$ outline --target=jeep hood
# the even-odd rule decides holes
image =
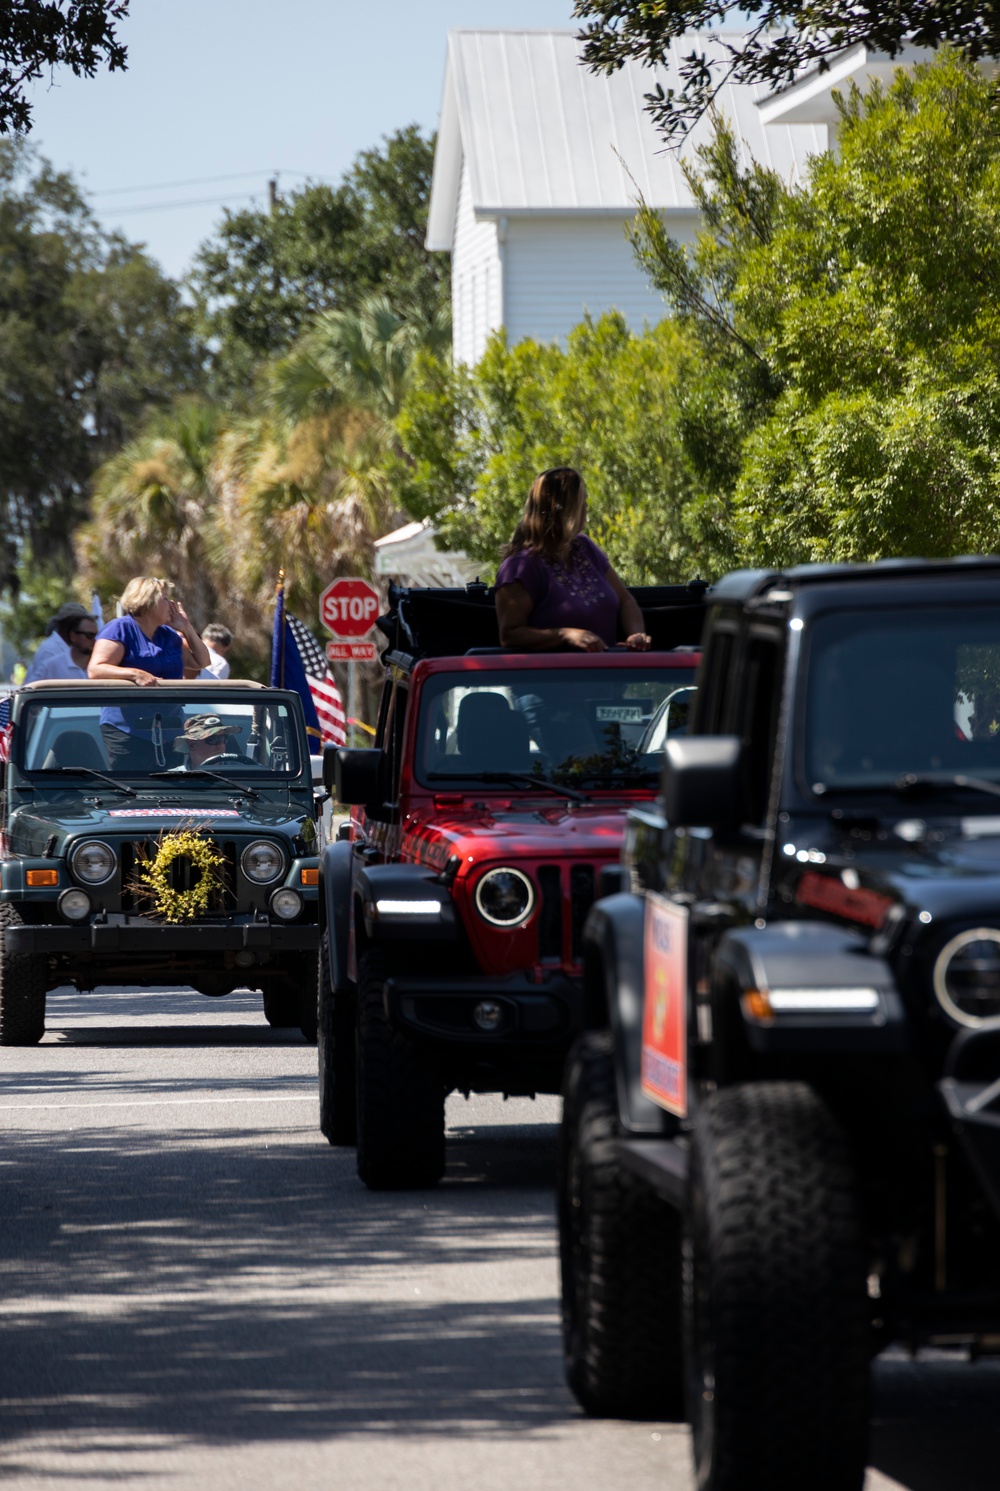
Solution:
[[[26,803],[12,811],[7,830],[9,852],[33,857],[42,855],[54,837],[47,857],[60,857],[67,842],[83,835],[148,838],[182,825],[194,825],[211,833],[266,831],[313,839],[316,827],[301,795],[281,790],[251,800],[236,794],[177,793],[141,794],[138,798],[86,799],[77,796]]]
[[[442,870],[453,856],[480,864],[483,860],[593,858],[615,859],[619,855],[625,827],[625,812],[632,802],[599,802],[569,806],[544,800],[537,803],[482,803],[452,814],[435,808],[424,813],[410,813],[403,826],[403,857]]]

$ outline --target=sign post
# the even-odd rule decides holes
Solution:
[[[329,660],[346,662],[348,675],[347,728],[345,733],[348,743],[352,743],[351,722],[357,716],[357,691],[356,670],[358,661],[373,661],[378,654],[374,642],[366,640],[378,616],[381,604],[378,590],[368,581],[359,577],[340,577],[327,586],[321,594],[319,606],[321,624],[332,634],[334,641],[326,645]]]

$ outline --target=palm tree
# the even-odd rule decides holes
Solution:
[[[347,403],[370,410],[388,424],[399,413],[416,351],[423,349],[439,352],[450,340],[450,319],[446,311],[437,311],[430,319],[396,310],[384,295],[374,295],[365,300],[357,311],[335,311],[322,313],[287,356],[279,360],[272,371],[272,401],[277,414],[290,423]]]
[[[212,467],[221,421],[216,408],[190,399],[155,417],[141,434],[101,467],[93,480],[91,517],[75,534],[77,559],[84,581],[104,594],[116,594],[136,574],[161,574],[173,580],[196,621],[211,619],[219,596],[206,557],[215,518],[216,493]]]

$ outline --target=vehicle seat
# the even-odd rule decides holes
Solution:
[[[43,769],[48,770],[82,767],[105,771],[109,768],[102,749],[94,738],[85,731],[65,731],[56,737],[43,763]]]
[[[528,726],[522,716],[512,711],[506,699],[499,693],[478,690],[465,696],[459,705],[456,727],[456,739],[459,754],[456,763],[465,771],[476,773],[483,771],[527,771],[530,766]]]

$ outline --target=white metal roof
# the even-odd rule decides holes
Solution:
[[[778,124],[824,123],[835,127],[840,117],[833,96],[835,90],[846,95],[853,83],[864,93],[875,80],[890,85],[898,69],[933,60],[934,49],[906,46],[893,59],[859,44],[832,59],[827,70],[811,69],[782,90],[761,99],[757,106],[760,119],[765,126]]]
[[[474,211],[480,217],[573,212],[625,216],[634,212],[639,191],[650,205],[664,210],[691,211],[694,205],[676,153],[666,148],[645,107],[644,96],[659,82],[677,87],[680,57],[712,37],[682,38],[673,43],[670,66],[653,70],[632,62],[611,76],[595,75],[582,65],[574,31],[450,31],[426,244],[432,250],[451,249],[463,156],[467,163]],[[730,118],[747,154],[791,181],[800,177],[807,157],[827,148],[825,124],[763,125],[755,104],[766,95],[765,87],[725,84],[718,97],[718,108]],[[682,149],[686,157],[710,135],[710,121],[701,120]]]

